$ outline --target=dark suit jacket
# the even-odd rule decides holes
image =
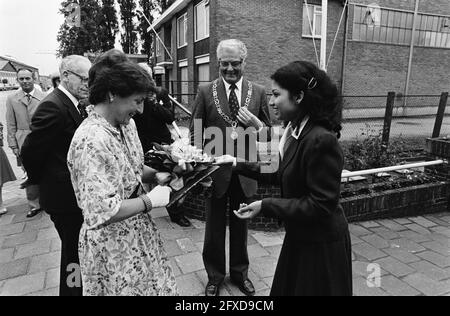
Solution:
[[[81,212],[77,204],[67,164],[67,156],[70,144],[76,130],[82,121],[81,116],[69,98],[60,89],[55,89],[38,107],[32,119],[31,126],[31,133],[26,139],[21,152],[24,165],[31,183],[40,184],[40,201],[42,208],[51,214],[66,212]]]
[[[264,199],[262,205],[262,213],[266,216],[280,219],[284,222],[287,234],[291,242],[313,241],[333,241],[342,238],[348,230],[348,225],[342,209],[339,203],[340,194],[341,176],[343,168],[343,153],[335,135],[321,126],[316,125],[310,121],[305,127],[298,140],[294,140],[289,146],[284,156],[284,160],[280,164],[278,172],[262,174],[260,172],[260,164],[238,163],[236,171],[242,174],[270,183],[281,185],[281,198],[272,198]]]
[[[156,96],[156,102],[149,99],[145,100],[143,113],[134,117],[139,136],[145,153],[147,153],[152,147],[152,143],[165,144],[172,144],[172,136],[168,127],[167,124],[172,124],[176,118],[172,109],[172,104],[167,92],[167,90],[162,89]]]
[[[216,107],[213,96],[213,82],[206,85],[200,86],[194,105],[193,115],[191,121],[190,128],[190,132],[193,144],[199,148],[204,148],[208,154],[212,154],[218,156],[225,154],[236,155],[238,143],[230,138],[230,125],[226,123],[219,113]],[[253,83],[252,97],[248,109],[264,123],[268,134],[267,141],[270,141],[270,130],[271,124],[266,93],[264,87]],[[227,166],[220,169],[212,176],[213,180],[213,190],[215,197],[219,198],[224,196],[228,189],[233,172],[232,168]],[[195,134],[194,124],[194,120],[202,120],[203,124],[203,129],[214,127],[220,129],[223,135],[222,141],[223,147],[217,148],[211,153],[208,149],[218,142],[216,138],[204,138]],[[217,91],[220,104],[224,113],[231,117],[225,85],[222,79],[219,77]],[[245,196],[249,198],[256,194],[257,190],[257,181],[240,175],[241,185]],[[245,149],[239,158],[249,160],[249,152],[256,153],[256,135],[254,141],[249,141],[250,137],[246,137],[246,142],[242,145]],[[244,77],[242,88],[242,96],[241,105],[243,106],[247,98],[249,83]],[[200,138],[201,142],[196,141]]]

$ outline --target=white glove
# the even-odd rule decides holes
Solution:
[[[147,194],[147,197],[151,200],[153,209],[164,207],[165,207],[169,204],[170,200],[170,195],[172,191],[171,187],[166,186],[162,186],[158,185],[152,191]]]
[[[236,167],[237,163],[237,158],[234,157],[230,155],[226,155],[219,157],[215,158],[215,160],[214,164],[217,165],[231,165],[234,167]]]

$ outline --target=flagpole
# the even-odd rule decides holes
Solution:
[[[321,34],[321,40],[320,61],[321,70],[327,71],[327,40],[327,33],[328,6],[328,0],[322,0],[322,13]]]

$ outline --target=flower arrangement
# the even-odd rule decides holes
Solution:
[[[212,171],[218,169],[213,164],[215,160],[214,158],[204,154],[202,150],[190,145],[188,139],[179,139],[171,145],[162,145],[154,144],[154,149],[150,150],[145,156],[145,164],[150,167],[161,172],[165,172],[170,174],[170,181],[169,186],[176,192],[181,191],[189,182],[194,186],[200,185],[205,188],[212,187],[212,179],[208,174]]]

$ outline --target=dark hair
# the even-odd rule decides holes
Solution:
[[[34,71],[29,68],[23,67],[18,69],[17,69],[16,73],[18,76],[19,72],[23,71],[27,71],[31,73],[33,78],[34,76]]]
[[[113,64],[102,63],[97,65],[94,78],[90,78],[91,84],[89,88],[90,92],[89,100],[91,104],[95,105],[102,102],[106,101],[109,92],[120,97],[127,97],[137,93],[146,93],[156,90],[148,73],[136,64],[129,61],[124,61]]]
[[[125,53],[124,53],[119,50],[115,49],[112,49],[104,53],[95,59],[94,63],[90,69],[89,72],[89,86],[91,86],[96,77],[98,70],[104,68],[105,66],[107,67],[111,67],[116,64],[122,62],[129,61],[129,60]]]
[[[335,132],[340,139],[340,132],[342,129],[342,99],[337,87],[327,74],[312,63],[304,61],[295,61],[277,70],[271,77],[280,87],[288,91],[293,98],[304,92],[304,96],[301,105],[304,110],[304,115],[308,115],[313,122]]]

